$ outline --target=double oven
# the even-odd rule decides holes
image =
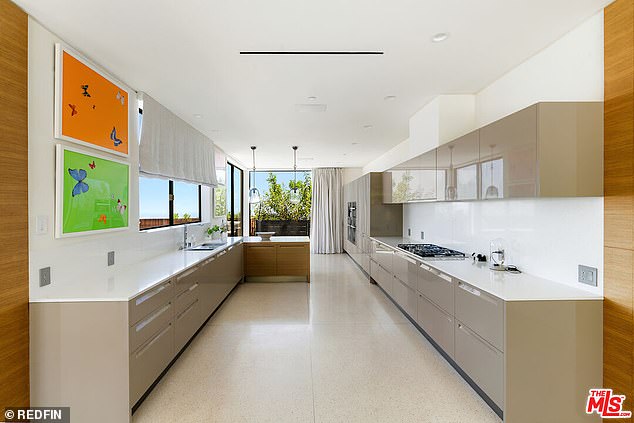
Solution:
[[[347,202],[347,240],[352,243],[356,245],[356,230],[357,218],[356,220],[357,212],[357,202]]]

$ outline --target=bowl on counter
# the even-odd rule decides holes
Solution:
[[[270,241],[271,237],[276,233],[274,232],[256,232],[256,236],[260,236],[262,239],[262,241]]]

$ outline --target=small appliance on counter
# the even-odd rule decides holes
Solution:
[[[398,244],[397,247],[425,259],[448,260],[452,259],[457,260],[465,259],[465,253],[431,244]]]
[[[496,238],[490,242],[490,259],[491,263],[490,268],[491,270],[500,271],[506,271],[505,258],[505,251],[504,240],[500,238]]]

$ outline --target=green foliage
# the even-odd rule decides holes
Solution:
[[[274,173],[270,172],[267,178],[268,186],[268,190],[263,194],[261,202],[256,206],[254,216],[259,220],[306,220],[310,219],[311,204],[312,198],[312,183],[310,173],[305,173],[304,180],[290,181],[287,189],[284,184],[278,184],[277,177]],[[301,200],[297,205],[290,202],[290,191],[294,188],[298,188],[301,195]]]
[[[173,215],[173,219],[175,220],[179,219],[180,215],[179,217],[179,213],[174,213]]]
[[[407,171],[403,172],[400,182],[392,182],[393,187],[392,196],[392,202],[404,202],[409,201],[417,197],[417,193],[413,191],[411,187],[411,183],[415,178]]]
[[[187,213],[184,213],[183,215],[183,219],[187,221],[191,219],[191,214]]]

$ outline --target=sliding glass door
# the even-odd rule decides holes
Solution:
[[[228,234],[230,236],[243,236],[243,225],[242,221],[243,215],[243,171],[231,163],[227,163],[227,212]]]

